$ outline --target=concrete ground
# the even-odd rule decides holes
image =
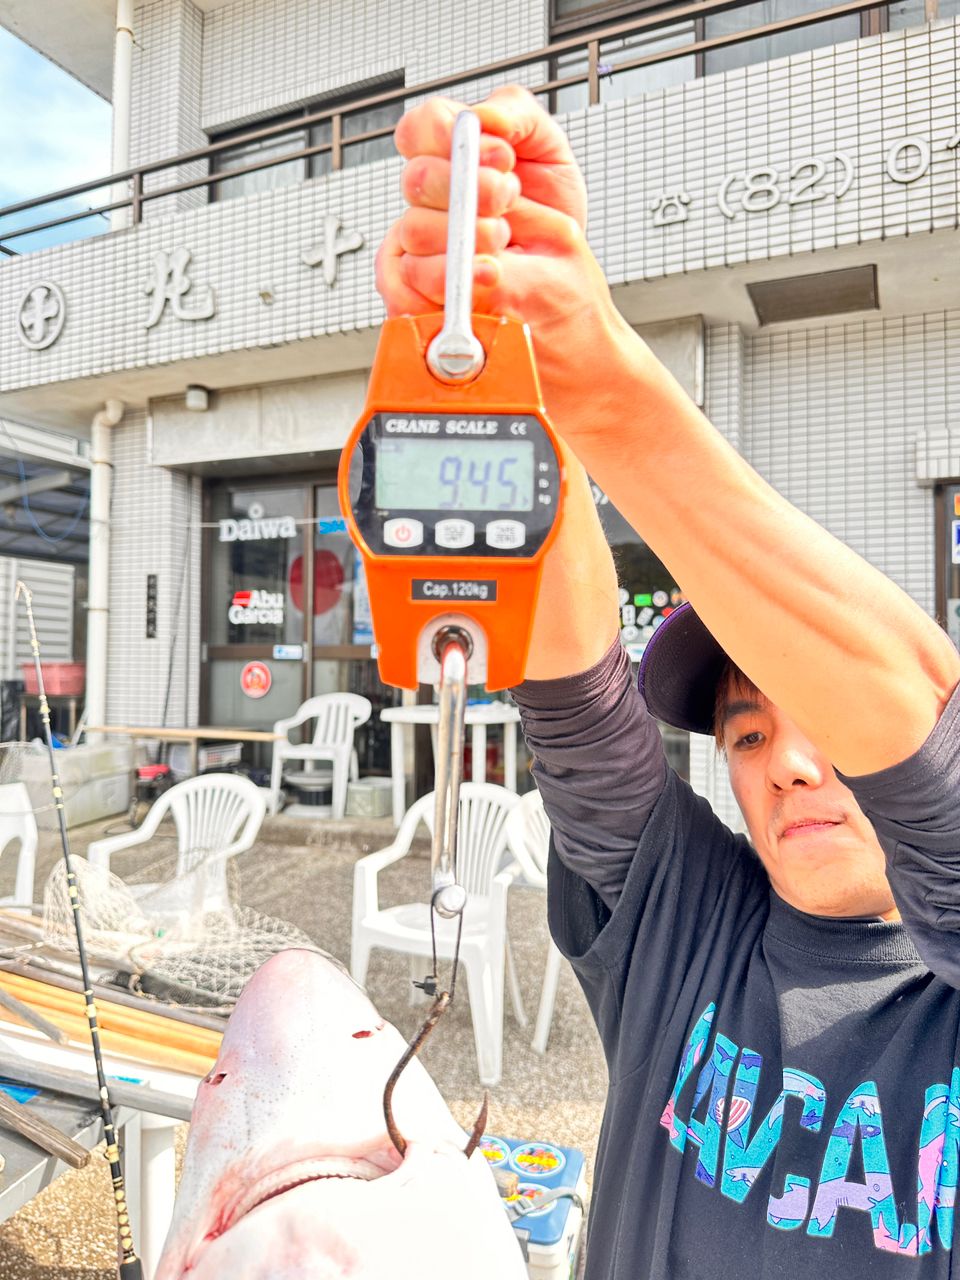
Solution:
[[[544,894],[519,887],[510,893],[509,928],[529,1025],[520,1029],[507,1002],[504,1026],[504,1074],[500,1085],[491,1090],[488,1131],[512,1137],[545,1140],[580,1148],[587,1154],[590,1174],[606,1086],[606,1073],[599,1042],[581,993],[567,965],[563,966],[547,1054],[540,1056],[530,1046],[546,955],[547,937]],[[349,956],[353,864],[360,855],[390,844],[393,830],[390,820],[346,822],[296,820],[282,817],[266,820],[257,847],[236,859],[240,903],[298,926],[323,948],[346,962]],[[107,1163],[96,1157],[86,1169],[65,1174],[0,1229],[0,1280],[112,1280],[116,1275],[116,1233]],[[426,1047],[422,1057],[458,1122],[470,1128],[482,1099],[465,988]],[[368,976],[368,991],[380,1010],[407,1038],[416,1031],[422,1011],[409,1005],[407,959],[375,951]],[[395,902],[424,899],[430,876],[424,847],[418,854],[403,860],[380,877],[384,899]],[[107,829],[124,829],[122,816],[71,831],[72,851],[78,855]],[[59,839],[42,831],[36,882],[39,891],[59,854]],[[156,843],[143,849],[152,863],[172,846],[162,827]],[[12,879],[11,869],[0,864],[0,897]],[[118,862],[118,873],[131,875],[132,865]]]

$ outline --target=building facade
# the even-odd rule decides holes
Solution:
[[[116,213],[110,233],[21,252],[0,262],[0,412],[82,434],[107,400],[123,401],[123,417],[109,429],[112,468],[106,711],[109,722],[270,725],[312,693],[348,687],[386,705],[397,696],[377,680],[362,581],[337,508],[334,479],[340,448],[359,413],[383,309],[372,284],[374,251],[400,209],[400,162],[383,131],[440,78],[463,77],[449,92],[469,101],[507,80],[529,84],[559,116],[586,175],[590,199],[589,236],[621,310],[673,369],[716,425],[778,490],[894,578],[960,640],[960,111],[960,2],[908,0],[872,7],[854,0],[823,22],[809,0],[595,5],[578,0],[435,0],[150,0],[134,10],[128,121],[132,177],[112,188],[134,203]],[[597,493],[621,565],[624,641],[637,656],[659,617],[679,599],[677,585]],[[711,742],[676,744],[695,784],[732,821],[735,813]],[[20,31],[64,66],[71,63],[51,33]],[[383,768],[383,742],[371,728],[365,767]],[[269,687],[263,696],[247,679],[251,662],[267,667]],[[641,487],[659,482],[639,458],[626,460]],[[82,17],[83,0],[56,0],[63,19]],[[109,82],[111,23],[97,73]]]

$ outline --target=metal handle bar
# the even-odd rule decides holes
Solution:
[[[451,626],[440,631],[434,642],[440,662],[439,715],[435,776],[435,810],[431,857],[433,905],[439,916],[450,919],[462,914],[466,899],[465,891],[456,881],[456,859],[459,798],[462,769],[469,638],[457,628]]]
[[[472,282],[478,200],[480,122],[472,111],[461,111],[455,119],[452,139],[449,212],[443,328],[429,345],[426,358],[429,370],[438,380],[448,384],[471,382],[480,372],[485,364],[485,351],[472,330]]]

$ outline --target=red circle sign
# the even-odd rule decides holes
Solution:
[[[314,556],[314,615],[319,616],[335,607],[340,600],[344,581],[344,570],[339,558],[334,552],[328,549],[316,549]],[[304,605],[303,556],[297,556],[290,565],[289,574],[290,595],[295,608],[302,613]]]
[[[242,669],[240,677],[241,688],[244,694],[252,699],[258,699],[264,697],[270,690],[272,683],[272,677],[269,667],[261,661],[250,661]]]

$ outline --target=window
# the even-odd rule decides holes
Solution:
[[[259,140],[240,144],[222,151],[211,158],[211,171],[220,172],[243,168],[260,161],[303,150],[308,146],[308,131],[302,128]],[[222,181],[210,190],[215,200],[225,200],[300,183],[307,177],[307,159],[299,158]],[[247,126],[246,132],[252,132],[257,126]]]
[[[728,44],[632,66],[637,61],[721,37],[747,36],[750,31],[789,19],[813,15],[832,6],[833,0],[758,0],[671,23],[671,10],[677,8],[680,0],[637,0],[632,4],[583,0],[551,0],[551,39],[579,37],[586,41],[594,34],[642,17],[648,20],[662,11],[663,23],[648,25],[636,32],[599,40],[596,97],[600,103],[660,90],[688,80],[836,44],[886,29],[888,18],[890,29],[926,22],[934,9],[940,19],[960,14],[960,0],[893,0],[889,7],[838,16],[753,39],[734,39]],[[593,106],[586,78],[582,83],[552,90],[550,108],[557,113]],[[551,79],[587,74],[588,56],[586,47],[561,54],[552,60]]]
[[[859,38],[861,31],[861,16],[854,13],[758,39],[728,45],[705,53],[705,74],[712,74]],[[758,2],[706,16],[704,20],[704,38],[710,38],[764,26],[774,22],[828,7],[828,0],[758,0]]]
[[[394,155],[392,129],[403,114],[404,102],[400,99],[352,112],[345,111],[350,101],[403,87],[403,79],[394,82],[353,89],[349,95],[340,99],[315,102],[295,112],[268,122],[247,125],[219,137],[242,136],[261,128],[289,120],[291,130],[226,148],[211,158],[211,172],[228,172],[290,154],[292,159],[223,180],[211,189],[213,199],[225,200],[291,185],[333,171],[333,157],[331,149],[308,156],[297,155],[306,149],[333,143],[333,124],[329,119],[309,126],[297,123],[321,110],[342,107],[341,166],[349,168]],[[378,137],[367,138],[363,135],[382,128],[392,131]]]
[[[561,29],[574,29],[587,23],[594,24],[609,24],[634,16],[644,8],[656,7],[656,0],[651,4],[650,0],[645,3],[630,3],[623,0],[551,0],[551,28],[556,35]]]
[[[896,0],[888,6],[889,26],[890,30],[922,25],[928,21],[960,16],[960,0],[932,0],[932,6],[930,0]]]
[[[599,80],[600,102],[608,102],[665,88],[696,77],[696,60],[693,54],[618,71],[618,65],[627,61],[690,44],[696,39],[696,22],[688,21],[601,41],[599,49]],[[560,113],[590,106],[588,86],[585,82],[556,90],[554,96],[553,111]],[[560,55],[555,61],[553,74],[557,78],[587,71],[587,54],[585,48]]]

